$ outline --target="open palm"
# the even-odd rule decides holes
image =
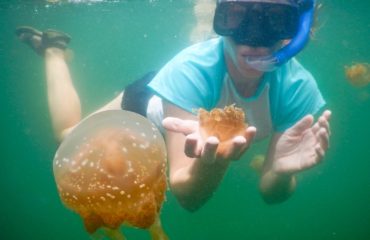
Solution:
[[[329,122],[331,111],[325,111],[320,117],[317,122],[313,125],[313,118],[310,114],[306,116],[289,129],[279,136],[276,144],[273,159],[274,157],[273,166],[274,170],[278,173],[292,174],[312,167],[322,160],[329,144],[329,137],[330,133]]]

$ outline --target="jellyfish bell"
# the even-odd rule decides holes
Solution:
[[[353,86],[358,87],[362,87],[367,86],[370,82],[370,65],[366,63],[356,63],[350,66],[345,66],[345,75],[347,79]]]
[[[249,166],[257,173],[260,174],[262,173],[263,166],[266,158],[265,155],[261,154],[256,154],[258,155],[254,155],[250,162]]]
[[[121,224],[127,224],[136,227],[149,229],[152,235],[152,239],[167,239],[159,220],[159,213],[165,197],[166,185],[166,150],[164,141],[158,129],[144,117],[135,113],[121,110],[111,110],[95,114],[82,121],[66,138],[57,150],[53,163],[54,175],[60,197],[65,206],[79,214],[83,220],[86,230],[91,234],[101,227],[106,229],[117,230]],[[116,236],[112,239],[121,239]],[[153,236],[163,236],[159,238]]]
[[[237,136],[244,136],[245,130],[248,126],[245,119],[245,115],[244,111],[240,108],[235,107],[234,105],[230,105],[223,108],[224,109],[218,108],[213,109],[209,112],[203,109],[198,109],[198,115],[200,131],[201,136],[204,140],[212,136],[217,137],[220,142],[217,152],[221,154],[225,151],[227,151],[228,143],[230,141]]]

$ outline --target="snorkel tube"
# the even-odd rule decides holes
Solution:
[[[260,71],[266,72],[274,70],[285,63],[301,51],[309,40],[311,26],[312,26],[314,11],[314,0],[298,0],[298,3],[301,9],[301,12],[299,20],[299,29],[297,33],[293,39],[285,46],[276,52],[268,56],[258,57],[248,57],[245,62],[252,67]]]

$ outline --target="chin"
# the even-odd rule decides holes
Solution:
[[[250,68],[246,69],[242,69],[244,70],[243,72],[247,78],[259,78],[265,73],[260,71],[259,71],[253,68]]]

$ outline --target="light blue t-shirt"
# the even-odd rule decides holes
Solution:
[[[202,108],[209,110],[216,107],[223,107],[234,103],[246,111],[247,120],[250,125],[257,126],[257,139],[262,139],[273,131],[283,131],[290,127],[305,115],[310,114],[316,114],[325,103],[323,98],[312,75],[295,59],[289,61],[275,71],[266,73],[263,78],[254,96],[246,98],[238,94],[227,72],[224,58],[223,45],[223,38],[217,38],[190,46],[177,55],[162,68],[148,86],[160,97],[189,112]]]

